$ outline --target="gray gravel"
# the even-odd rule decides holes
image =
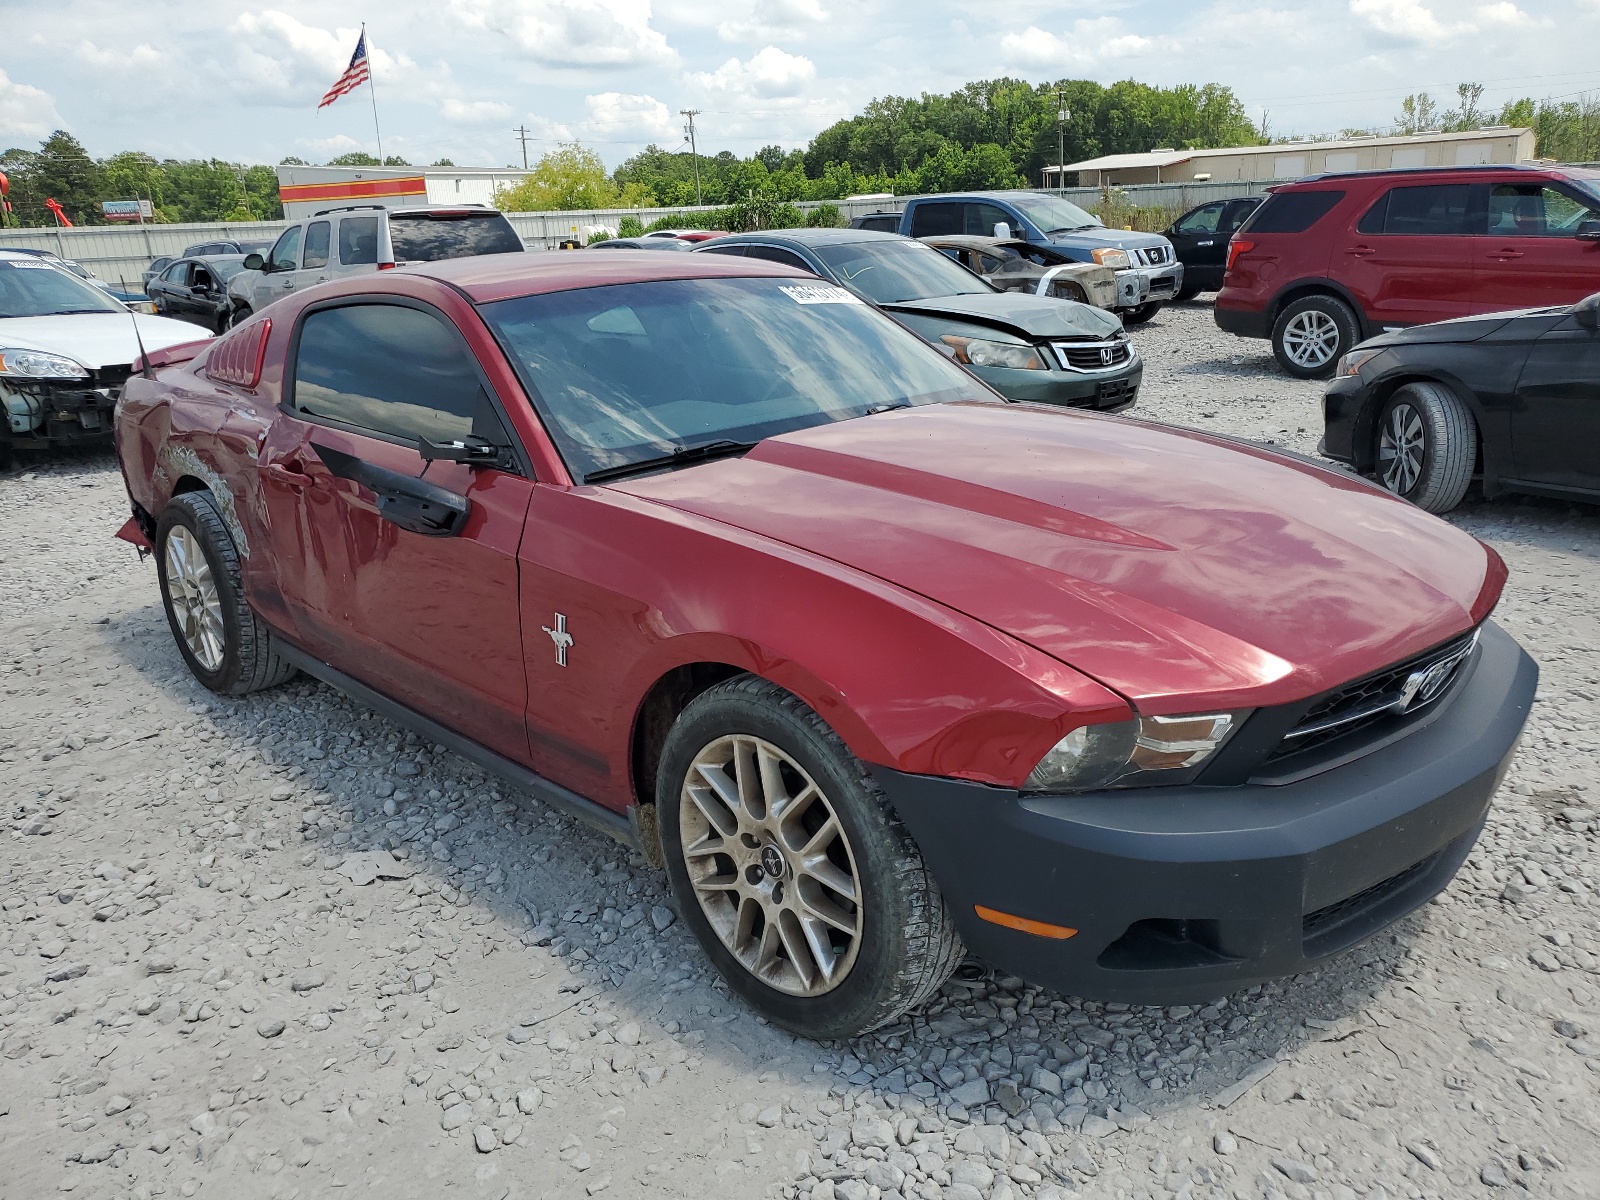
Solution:
[[[967,965],[933,1002],[894,1027],[833,1047],[800,1042],[754,1019],[705,968],[657,874],[600,838],[323,687],[303,681],[235,702],[209,696],[184,671],[156,601],[153,567],[109,535],[125,517],[125,494],[109,458],[61,460],[0,478],[10,533],[0,549],[0,765],[7,853],[0,868],[0,1197],[323,1197],[356,1186],[399,1197],[803,1197],[809,1200],[1053,1200],[1068,1196],[1249,1200],[1600,1195],[1600,950],[1594,769],[1600,642],[1591,598],[1600,584],[1600,510],[1529,500],[1470,503],[1451,519],[1497,546],[1513,570],[1499,617],[1543,664],[1540,702],[1480,846],[1441,900],[1320,971],[1194,1009],[1087,1004]],[[1320,388],[1283,379],[1263,346],[1220,335],[1198,303],[1167,311],[1134,334],[1149,363],[1140,414],[1314,453]]]

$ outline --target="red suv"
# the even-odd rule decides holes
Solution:
[[[1219,327],[1243,337],[1271,338],[1276,358],[1287,372],[1301,378],[1327,377],[1343,354],[1360,341],[1383,330],[1494,311],[1573,303],[1600,289],[1600,172],[1572,167],[1486,166],[1320,175],[1277,188],[1231,239],[1224,285],[1214,307]]]

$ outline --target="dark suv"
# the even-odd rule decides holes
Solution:
[[[1285,370],[1300,378],[1327,377],[1343,354],[1358,342],[1384,330],[1495,311],[1573,303],[1600,288],[1600,172],[1574,167],[1487,166],[1378,171],[1313,177],[1276,188],[1231,240],[1223,289],[1216,298],[1215,319],[1222,329],[1245,337],[1271,338],[1275,355]]]

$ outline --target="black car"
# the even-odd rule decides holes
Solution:
[[[1070,300],[1002,290],[929,245],[894,234],[846,228],[800,228],[775,231],[730,234],[696,246],[694,253],[740,255],[788,265],[842,286],[861,300],[879,307],[1008,398],[1120,412],[1134,406],[1144,366],[1115,313]],[[795,288],[797,303],[838,302],[835,289]]]
[[[163,256],[153,259],[142,273],[142,283],[148,296],[150,284],[168,268],[175,259],[171,256]]]
[[[251,253],[265,253],[274,243],[270,239],[262,241],[221,240],[192,245],[185,248],[181,257],[188,258],[242,255],[247,255]]]
[[[216,334],[227,329],[232,306],[227,290],[228,281],[244,269],[244,256],[233,254],[186,257],[173,261],[162,273],[147,284],[146,291],[158,314],[197,324]]]
[[[1225,272],[1228,243],[1232,236],[1263,201],[1264,197],[1251,196],[1210,202],[1190,209],[1164,231],[1184,269],[1183,284],[1176,298],[1181,301],[1189,299],[1200,292],[1220,290]]]
[[[1390,490],[1432,512],[1445,512],[1458,504],[1477,475],[1487,498],[1512,491],[1600,501],[1600,312],[1600,292],[1573,305],[1473,316],[1386,333],[1360,344],[1343,357],[1325,395],[1325,455],[1375,476]]]

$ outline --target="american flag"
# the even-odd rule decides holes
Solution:
[[[319,110],[368,81],[369,77],[369,62],[363,29],[348,67],[322,98],[318,106]]]

